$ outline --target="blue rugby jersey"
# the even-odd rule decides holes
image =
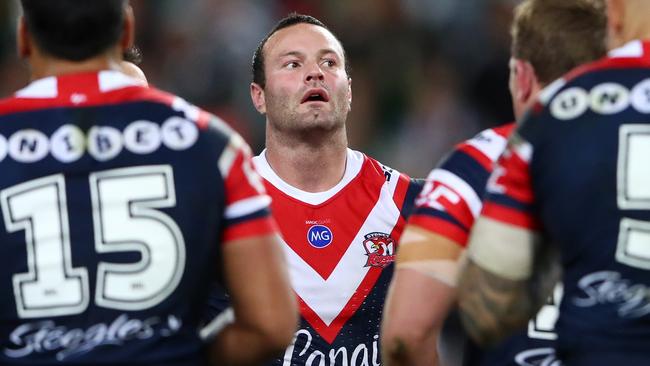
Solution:
[[[268,209],[270,200],[251,165],[250,150],[243,140],[220,120],[172,95],[139,85],[137,81],[113,70],[45,78],[34,82],[0,104],[0,281],[4,299],[0,304],[0,364],[25,365],[203,365],[205,346],[197,336],[201,313],[207,301],[207,291],[220,267],[220,244],[226,241],[275,231]]]
[[[541,234],[547,243],[553,243],[560,248],[562,262],[564,295],[556,328],[558,334],[557,353],[565,365],[648,365],[650,361],[647,346],[650,338],[650,194],[650,43],[634,41],[611,52],[607,58],[580,68],[551,85],[542,92],[541,102],[533,109],[513,136],[493,175],[482,214],[490,233],[497,235],[505,226],[519,228],[523,235],[521,240],[533,240],[533,234]]]

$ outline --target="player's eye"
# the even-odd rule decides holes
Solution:
[[[285,68],[292,69],[298,68],[301,65],[296,61],[291,61],[284,64],[284,66]]]
[[[333,67],[337,65],[337,62],[335,60],[331,59],[325,59],[322,63],[324,66],[329,67]]]

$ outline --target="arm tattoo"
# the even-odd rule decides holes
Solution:
[[[502,278],[482,269],[469,260],[459,286],[459,303],[461,319],[469,335],[481,345],[488,345],[496,343],[518,329],[523,328],[537,309],[531,298],[527,281],[515,281]]]

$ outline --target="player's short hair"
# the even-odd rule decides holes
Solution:
[[[512,40],[512,47],[511,52],[513,57],[530,62],[534,69],[539,81],[546,84],[551,82],[577,66],[603,57],[606,53],[606,16],[604,0],[526,0],[516,7],[511,30]]]
[[[252,72],[253,82],[259,85],[263,88],[265,87],[265,77],[264,62],[265,62],[263,49],[269,38],[279,30],[298,24],[309,24],[321,27],[333,34],[333,33],[326,25],[316,18],[309,15],[299,14],[294,12],[280,20],[262,40],[259,44],[254,53],[252,61]],[[343,51],[343,56],[345,60],[345,69],[347,74],[350,75],[350,68],[345,51],[341,43]]]
[[[58,58],[73,61],[81,61],[100,54],[118,42],[122,34],[124,18],[123,10],[127,0],[21,0],[26,25],[38,47],[45,53]]]
[[[134,45],[123,52],[123,60],[138,65],[142,62],[143,58],[142,53],[139,47]]]

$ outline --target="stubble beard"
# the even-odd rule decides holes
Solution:
[[[296,103],[287,97],[280,97],[276,98],[267,94],[267,118],[272,128],[281,133],[290,135],[299,136],[310,135],[314,133],[330,133],[344,128],[348,112],[341,100],[330,99],[332,108],[310,108],[305,112],[298,111],[301,107],[300,103]]]

